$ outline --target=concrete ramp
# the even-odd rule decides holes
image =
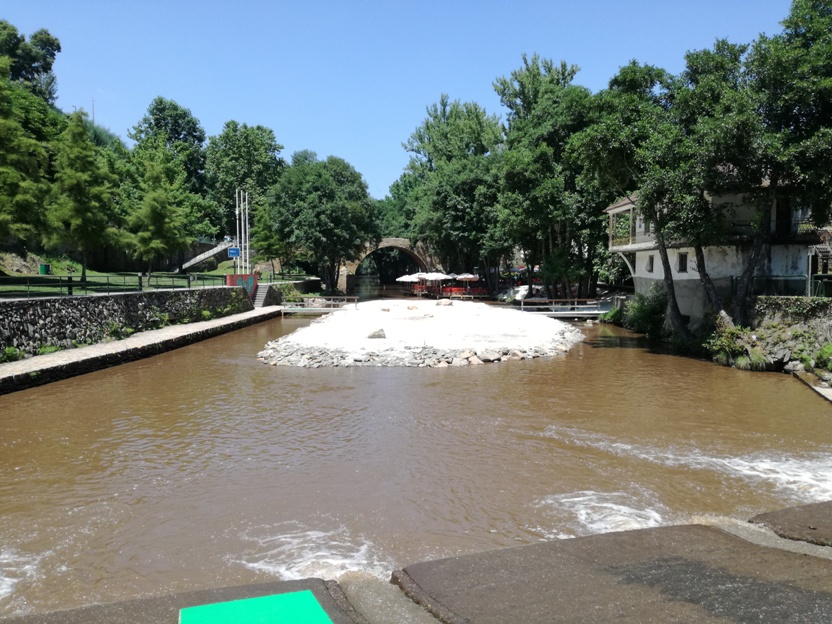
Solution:
[[[713,527],[693,525],[614,533],[544,543],[411,565],[393,574],[393,580],[408,596],[446,624],[502,624],[510,622],[532,624],[609,622],[639,624],[647,622],[706,623],[751,622],[803,623],[832,622],[832,561],[755,545]]]
[[[310,591],[332,624],[366,624],[366,620],[352,608],[337,583],[318,579],[305,579],[296,581],[277,582],[184,593],[81,608],[44,614],[2,619],[3,624],[172,624],[179,622],[180,609],[201,605],[298,592]]]

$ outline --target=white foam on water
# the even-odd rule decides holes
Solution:
[[[656,527],[666,524],[664,514],[668,512],[661,506],[656,504],[646,507],[640,503],[646,496],[622,492],[599,492],[591,490],[585,490],[574,492],[547,496],[539,505],[550,507],[559,514],[565,513],[570,515],[575,533],[571,536],[561,527],[556,531],[551,533],[551,537],[561,538],[582,535]]]
[[[36,576],[39,561],[37,557],[23,555],[15,550],[3,548],[0,552],[0,605],[9,606],[12,600],[16,587],[20,582],[33,580]]]
[[[256,527],[243,533],[242,538],[254,544],[252,551],[244,555],[238,562],[251,569],[264,572],[284,580],[294,580],[315,577],[327,579],[336,579],[345,573],[357,571],[367,572],[387,581],[392,564],[380,555],[374,544],[360,536],[354,536],[343,526],[328,530],[309,529],[296,522],[287,522],[276,525]]]
[[[622,457],[630,457],[656,464],[672,467],[679,466],[718,472],[733,478],[739,478],[752,483],[763,482],[801,502],[819,502],[832,499],[832,453],[814,452],[806,453],[801,456],[791,456],[763,451],[749,455],[732,457],[728,456],[706,455],[700,449],[672,447],[668,448],[656,448],[612,440],[600,434],[562,428],[550,427],[546,435],[574,445],[598,449]]]

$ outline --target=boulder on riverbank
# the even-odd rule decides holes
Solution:
[[[436,367],[459,366],[562,355],[583,338],[581,332],[564,322],[511,309],[500,308],[481,303],[456,301],[387,301],[364,302],[318,319],[308,326],[267,344],[257,356],[267,364],[317,368],[331,366],[383,366]]]

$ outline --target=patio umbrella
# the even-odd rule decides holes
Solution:
[[[439,282],[452,279],[451,277],[443,273],[435,272],[429,272],[427,273],[417,273],[421,278],[429,282]],[[439,294],[441,297],[441,289]]]
[[[416,273],[412,275],[404,275],[397,278],[396,279],[397,282],[403,282],[414,283],[420,281],[420,279]]]
[[[464,274],[457,275],[455,279],[458,281],[462,281],[466,282],[466,291],[470,290],[470,282],[474,282],[479,281],[479,275],[474,275],[470,273],[462,273]]]
[[[443,273],[435,272],[431,272],[424,274],[416,274],[419,275],[423,275],[423,279],[430,281],[442,281],[452,279],[450,276]]]

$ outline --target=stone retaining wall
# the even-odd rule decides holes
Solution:
[[[832,342],[832,299],[812,297],[758,297],[753,310],[752,329],[740,335],[740,345],[750,356],[756,348],[766,358],[768,370],[783,370],[787,372],[814,371],[825,382],[832,382],[832,365],[826,361],[818,361],[823,348]]]
[[[79,345],[96,343],[108,338],[122,338],[134,332],[159,328],[169,324],[205,320],[253,310],[250,299],[241,287],[220,287],[202,289],[159,291],[121,294],[38,299],[21,301],[0,301],[0,351],[12,346],[25,354],[35,355],[44,347],[68,348]]]

